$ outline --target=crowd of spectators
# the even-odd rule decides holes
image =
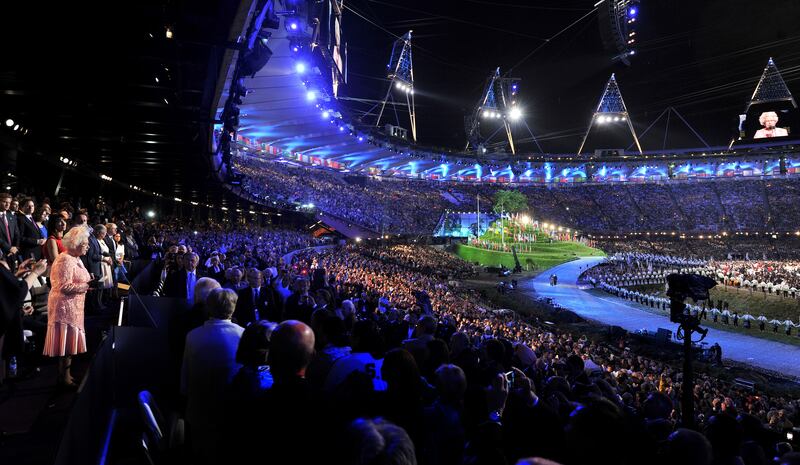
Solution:
[[[170,356],[183,400],[178,407],[186,421],[189,460],[194,463],[247,460],[266,454],[292,455],[292,463],[386,463],[413,464],[512,463],[527,457],[540,457],[566,464],[613,463],[733,463],[750,453],[775,455],[775,446],[797,419],[798,402],[736,387],[710,376],[698,375],[694,393],[697,418],[691,419],[705,435],[678,427],[681,369],[634,353],[624,347],[552,326],[528,322],[511,312],[494,310],[457,280],[471,275],[472,267],[438,250],[417,245],[315,247],[320,242],[303,233],[243,225],[217,224],[182,226],[180,221],[156,223],[137,217],[127,222],[113,212],[105,221],[116,221],[121,244],[130,244],[131,252],[162,269],[160,294],[189,301],[190,309],[181,323],[170,328]],[[79,211],[68,219],[71,228],[82,228],[101,219]],[[302,249],[287,263],[280,257],[295,249]]]
[[[492,310],[474,293],[441,280],[441,269],[457,274],[459,267],[436,262],[440,255],[418,246],[396,246],[385,250],[351,246],[341,248],[297,253],[288,271],[295,277],[294,289],[284,303],[284,322],[273,328],[268,357],[272,387],[236,400],[233,418],[223,414],[216,430],[240,439],[242,454],[269,447],[294,446],[313,436],[329,461],[334,450],[364,454],[361,448],[387,450],[374,431],[392,430],[391,436],[400,442],[404,463],[512,463],[524,457],[536,456],[567,463],[668,463],[682,456],[680,463],[732,460],[752,450],[771,455],[782,434],[796,419],[798,405],[790,399],[750,392],[701,374],[695,386],[696,420],[707,437],[676,428],[679,417],[680,370],[663,362],[639,356],[623,348],[557,329],[525,322],[512,313]],[[701,452],[689,452],[681,438],[691,434],[701,445]],[[319,457],[312,449],[297,460],[311,462]],[[376,442],[352,438],[367,429]],[[609,446],[624,436],[626,447]],[[248,369],[235,363],[231,373]],[[220,405],[211,398],[204,405]],[[246,333],[263,323],[252,323]],[[287,376],[287,361],[294,362]]]
[[[236,169],[244,174],[246,190],[265,201],[294,205],[313,204],[322,211],[379,232],[431,234],[445,209],[473,211],[476,197],[480,195],[483,208],[489,210],[494,192],[499,189],[518,189],[526,195],[534,218],[589,233],[624,234],[635,232],[715,233],[741,231],[794,231],[800,210],[800,192],[794,179],[724,179],[666,182],[668,183],[584,184],[549,186],[524,185],[517,187],[490,183],[474,184],[453,181],[387,179],[342,173],[330,168],[310,167],[246,155],[235,158]]]
[[[641,252],[680,257],[719,261],[730,260],[795,260],[800,258],[800,239],[794,235],[776,235],[774,238],[768,235],[729,235],[725,237],[721,236],[717,238],[707,237],[701,238],[661,238],[643,239],[619,236],[612,239],[602,239],[592,238],[591,243],[608,254]]]
[[[403,180],[386,180],[361,176],[347,178],[340,173],[324,168],[311,168],[265,160],[246,156],[240,156],[235,159],[235,168],[245,176],[244,187],[249,193],[266,201],[272,201],[290,205],[310,205],[326,213],[352,222],[380,233],[412,233],[431,234],[445,209],[454,208],[454,204],[443,195],[440,187],[427,182]]]

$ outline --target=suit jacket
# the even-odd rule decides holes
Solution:
[[[86,254],[80,257],[89,273],[93,274],[96,279],[102,277],[102,271],[101,262],[103,257],[101,251],[98,239],[92,234],[89,235],[89,248]]]
[[[42,234],[40,229],[33,221],[28,219],[24,214],[17,214],[16,216],[19,235],[19,246],[23,258],[29,258],[31,253],[33,253],[36,260],[42,259],[42,247],[36,242],[40,239],[46,239]]]
[[[261,285],[257,299],[253,301],[253,288],[249,286],[242,289],[237,292],[238,298],[235,310],[232,319],[240,325],[245,326],[252,322],[256,321],[256,309],[258,312],[259,319],[264,319],[275,322],[282,322],[282,313],[281,308],[274,302],[272,291],[269,287]]]
[[[19,240],[19,235],[18,224],[15,216],[8,212],[4,213],[0,212],[0,215],[5,214],[8,224],[9,232],[11,236],[11,241],[9,242],[1,217],[0,219],[0,249],[4,255],[8,254],[12,246],[18,246]]]
[[[169,274],[164,281],[164,294],[166,297],[181,298],[185,299],[188,298],[187,293],[187,271],[183,269]],[[196,281],[203,277],[203,276],[197,268],[195,271]]]

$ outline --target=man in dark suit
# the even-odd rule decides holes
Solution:
[[[103,257],[97,234],[102,230],[96,226],[92,234],[89,235],[89,247],[86,254],[80,257],[87,271],[95,278],[102,278],[102,265]],[[102,307],[102,289],[96,289],[92,288],[87,292],[85,304],[86,312],[90,314],[98,314]],[[74,226],[79,228],[84,227],[84,225]]]
[[[280,307],[275,303],[271,289],[263,285],[263,274],[259,269],[252,268],[247,270],[246,277],[249,286],[238,291],[238,298],[236,307],[232,320],[243,327],[254,321],[265,320],[276,322],[282,321],[282,313]]]
[[[14,215],[9,210],[12,198],[10,194],[4,193],[0,193],[0,250],[4,256],[12,255],[16,256],[18,253],[18,244],[19,240],[18,225]]]
[[[199,261],[199,256],[195,253],[187,253],[184,257],[184,268],[173,272],[166,277],[164,284],[164,295],[168,297],[187,299],[191,305],[193,302],[195,285],[200,277],[197,268]]]
[[[46,240],[41,231],[34,221],[33,214],[35,209],[35,205],[32,199],[26,197],[21,204],[20,212],[16,216],[19,233],[19,245],[23,259],[31,258],[31,254],[36,261],[42,259],[42,246]]]

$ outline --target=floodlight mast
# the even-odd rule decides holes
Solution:
[[[394,104],[393,94],[392,93],[393,89],[400,89],[405,95],[405,105],[408,109],[413,142],[417,142],[416,120],[414,88],[414,79],[411,40],[411,35],[413,31],[409,30],[405,35],[395,41],[388,66],[389,70],[387,77],[390,79],[387,91],[381,103],[381,108],[375,123],[375,127],[379,127],[387,102],[391,99]]]
[[[509,101],[508,92],[509,88],[513,89],[512,93],[516,92],[516,83],[521,80],[517,78],[502,77],[498,66],[488,77],[479,101],[471,115],[466,118],[465,125],[467,136],[466,150],[478,150],[492,139],[499,130],[484,138],[480,133],[480,118],[502,118],[507,140],[513,154],[517,154],[509,121],[512,116],[512,110],[516,110],[514,119],[521,119],[521,114],[513,101]]]
[[[585,133],[576,154],[580,155],[590,132],[595,122],[602,123],[606,121],[622,121],[626,122],[639,152],[641,155],[643,152],[639,140],[633,126],[616,80],[615,75],[613,72],[606,85],[603,93],[593,114],[589,125]]]

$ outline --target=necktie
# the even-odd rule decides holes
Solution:
[[[255,321],[260,321],[260,316],[258,308],[258,306],[259,288],[253,288],[253,305],[254,315]]]
[[[187,275],[187,298],[191,303],[193,300],[194,295],[195,280],[195,276],[194,272],[188,272]]]

